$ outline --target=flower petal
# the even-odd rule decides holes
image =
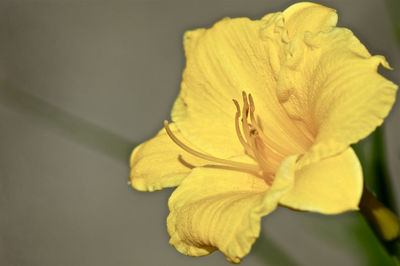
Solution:
[[[301,169],[296,171],[295,178],[295,183],[292,190],[287,193],[280,201],[281,204],[298,210],[319,212],[326,214],[336,214],[351,210],[358,210],[358,206],[363,190],[363,185],[362,170],[358,159],[353,150],[349,147],[345,152],[337,156],[326,159],[309,165]]]
[[[167,219],[168,231],[171,237],[170,242],[179,252],[192,256],[201,256],[206,255],[218,249],[226,255],[227,260],[236,263],[240,262],[241,258],[247,254],[260,232],[260,218],[274,210],[280,197],[290,189],[293,182],[296,156],[284,160],[273,184],[270,188],[262,179],[247,173],[231,170],[215,168],[196,168],[191,173],[173,193],[169,201],[170,214]]]
[[[236,109],[231,99],[237,99],[241,103],[242,91],[252,94],[263,128],[267,131],[269,139],[266,145],[282,153],[282,159],[289,154],[302,153],[311,143],[307,136],[292,121],[287,115],[278,100],[276,94],[276,88],[281,62],[284,58],[284,29],[282,28],[283,18],[279,12],[265,17],[261,20],[253,21],[246,18],[225,19],[217,23],[209,29],[201,29],[187,32],[184,37],[184,43],[187,62],[182,81],[180,94],[174,105],[172,112],[172,119],[185,137],[209,153],[219,157],[232,157],[243,153],[243,149],[237,137],[234,124]]]
[[[192,169],[194,165],[203,165],[205,161],[187,153],[172,141],[163,128],[155,137],[143,143],[135,148],[131,155],[130,162],[131,171],[130,172],[130,176],[132,187],[141,191],[149,191],[160,190],[166,187],[173,187],[179,185],[182,180],[187,176]],[[170,124],[170,127],[174,134],[180,138],[183,142],[184,139],[176,128],[174,124]]]
[[[332,27],[336,26],[338,18],[335,10],[318,4],[307,2],[301,2],[292,5],[285,10],[283,14],[285,21],[285,26],[287,29],[289,38],[291,39],[298,34],[308,31],[315,33],[329,29]]]
[[[314,34],[306,32],[292,40],[290,44],[288,57],[282,67],[277,90],[278,96],[289,116],[299,124],[303,124],[315,138],[314,143],[310,150],[301,160],[301,165],[305,165],[342,152],[350,145],[364,138],[383,122],[394,102],[397,86],[379,74],[376,70],[381,63],[386,69],[390,67],[382,56],[372,56],[353,34],[350,30],[343,28],[333,28],[329,31]]]

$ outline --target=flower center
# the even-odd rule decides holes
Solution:
[[[274,175],[269,168],[266,155],[265,135],[264,135],[261,127],[257,121],[254,114],[255,110],[255,105],[251,94],[248,95],[244,92],[242,92],[243,102],[243,106],[242,111],[237,100],[233,99],[233,101],[237,109],[235,117],[235,127],[238,138],[244,149],[246,154],[252,158],[258,164],[249,164],[215,157],[205,153],[197,151],[191,148],[178,139],[171,130],[167,121],[164,121],[164,127],[168,135],[177,145],[190,154],[205,160],[242,170],[249,171],[256,175],[261,177],[270,185],[272,185]]]

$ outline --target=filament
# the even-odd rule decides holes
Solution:
[[[246,170],[254,171],[258,172],[260,168],[256,165],[238,162],[233,161],[215,157],[204,153],[199,152],[191,148],[179,140],[174,134],[171,130],[167,121],[164,121],[164,127],[169,137],[180,147],[187,152],[197,157],[210,161],[235,167],[238,168]]]

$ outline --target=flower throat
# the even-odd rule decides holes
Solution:
[[[264,179],[268,185],[272,185],[274,175],[271,171],[268,166],[266,155],[267,148],[264,142],[266,139],[261,127],[257,121],[254,114],[255,110],[255,104],[252,95],[242,92],[243,104],[242,111],[237,100],[233,99],[233,103],[236,105],[235,124],[235,128],[238,138],[244,149],[245,153],[253,159],[257,164],[244,163],[215,157],[211,155],[197,151],[191,148],[178,139],[171,130],[167,121],[164,121],[164,127],[171,140],[184,150],[189,153],[195,156],[208,161],[232,167],[241,170],[248,171]]]

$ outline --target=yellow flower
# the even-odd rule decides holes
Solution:
[[[247,18],[223,19],[210,28],[185,32],[184,44],[187,61],[180,92],[172,111],[172,121],[153,138],[134,149],[130,160],[132,185],[136,190],[153,191],[168,187],[179,186],[173,193],[169,201],[168,231],[171,237],[170,242],[178,251],[191,256],[204,256],[219,248],[229,261],[237,263],[247,254],[260,232],[260,219],[275,209],[278,204],[298,210],[334,214],[357,209],[363,186],[362,173],[359,161],[350,145],[364,138],[383,122],[394,102],[397,86],[377,73],[378,65],[391,68],[382,56],[372,56],[349,29],[336,27],[337,17],[335,10],[312,3],[298,3],[281,12],[270,14],[255,22]]]

